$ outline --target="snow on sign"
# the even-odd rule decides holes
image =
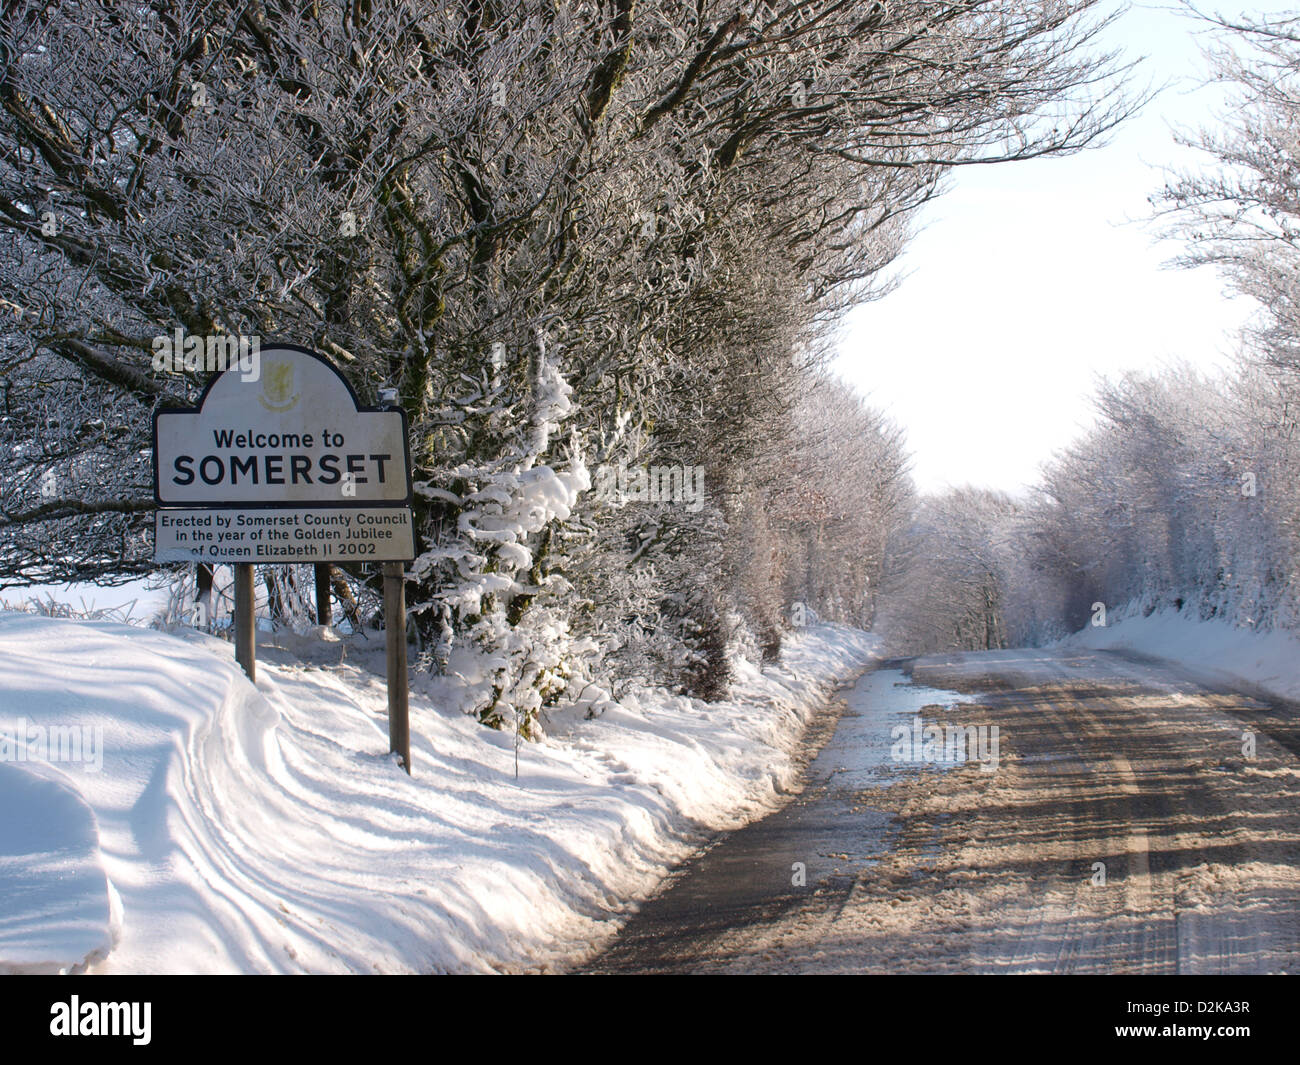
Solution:
[[[155,539],[157,561],[258,562],[409,561],[414,555],[406,416],[400,408],[362,408],[346,380],[320,355],[295,345],[275,345],[261,349],[259,374],[250,376],[233,367],[212,377],[194,408],[159,410],[154,415]]]

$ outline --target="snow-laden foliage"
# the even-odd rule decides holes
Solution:
[[[1122,611],[1193,610],[1203,619],[1219,618],[1252,629],[1300,629],[1300,529],[1300,429],[1296,420],[1297,380],[1271,363],[1245,357],[1233,372],[1207,378],[1184,366],[1155,375],[1129,374],[1103,385],[1096,396],[1097,424],[1047,466],[1042,482],[1028,498],[1017,501],[989,492],[962,490],[924,501],[893,562],[907,592],[888,599],[880,626],[894,648],[912,651],[1017,646],[1046,642],[1082,628],[1104,626]]]
[[[894,588],[882,606],[879,627],[890,647],[910,654],[949,649],[989,649],[1007,646],[1006,628],[1008,571],[1014,563],[1014,551],[1006,539],[1016,509],[1010,500],[1001,494],[964,488],[940,497],[923,499],[908,527],[897,539],[893,563],[897,576]]]
[[[1295,520],[1299,498],[1300,453],[1294,421],[1295,383],[1258,364],[1245,363],[1237,375],[1210,381],[1186,370],[1150,377],[1130,377],[1104,388],[1099,397],[1101,425],[1052,465],[1033,527],[1040,545],[1036,554],[1063,627],[1073,629],[1092,623],[1099,603],[1112,610],[1130,600],[1144,607],[1195,605],[1203,618],[1224,617],[1248,627],[1298,627],[1296,564],[1300,557]]]
[[[1182,366],[1154,375],[1130,374],[1104,384],[1096,395],[1097,424],[1049,465],[1035,493],[1020,502],[967,490],[924,502],[895,562],[908,594],[889,598],[881,625],[895,647],[915,650],[994,647],[1048,641],[1082,628],[1102,628],[1119,616],[1170,609],[1251,629],[1300,630],[1300,363],[1296,349],[1300,231],[1300,23],[1294,15],[1232,21],[1216,16],[1208,20],[1219,41],[1208,53],[1213,73],[1232,90],[1232,108],[1222,134],[1186,134],[1186,142],[1205,149],[1213,164],[1202,172],[1175,176],[1153,199],[1170,235],[1186,241],[1183,266],[1214,265],[1260,308],[1233,370],[1209,378]]]
[[[581,455],[573,448],[563,470],[540,461],[573,411],[570,386],[564,381],[552,351],[539,334],[526,417],[517,428],[515,448],[484,463],[463,463],[439,472],[437,481],[419,483],[420,496],[454,505],[458,513],[455,531],[418,556],[410,568],[413,582],[434,589],[429,601],[413,604],[416,611],[432,610],[439,621],[439,640],[432,657],[444,671],[459,661],[482,674],[481,719],[493,725],[511,722],[527,734],[540,709],[565,691],[576,670],[583,680],[581,653],[594,647],[570,643],[565,612],[555,604],[571,587],[549,560],[554,526],[569,519],[581,495],[592,484]],[[473,654],[458,653],[461,643]]]

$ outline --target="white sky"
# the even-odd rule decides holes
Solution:
[[[1162,165],[1201,165],[1205,157],[1174,145],[1170,125],[1195,126],[1215,121],[1222,94],[1201,85],[1206,69],[1198,46],[1201,26],[1165,7],[1147,3],[1133,6],[1110,31],[1110,44],[1144,60],[1134,78],[1137,85],[1168,85],[1137,118],[1113,133],[1107,145],[1072,157],[958,170],[945,194],[926,208],[919,220],[924,227],[900,261],[905,280],[894,294],[855,310],[845,322],[835,369],[906,428],[918,486],[925,492],[968,483],[1016,492],[1037,480],[1039,467],[1092,422],[1090,398],[1097,378],[1130,369],[1154,369],[1177,358],[1203,368],[1224,365],[1253,303],[1229,296],[1218,276],[1210,270],[1182,271],[1162,266],[1179,247],[1154,241],[1147,198],[1163,184]],[[1216,9],[1228,14],[1300,8],[1296,0],[1231,0]]]

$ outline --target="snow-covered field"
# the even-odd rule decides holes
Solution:
[[[1119,616],[1113,611],[1106,626],[1090,626],[1057,643],[1062,648],[1084,648],[1131,651],[1179,664],[1192,679],[1212,687],[1223,685],[1246,691],[1253,689],[1288,700],[1300,701],[1300,637],[1281,631],[1260,632],[1240,627],[1221,620],[1200,620],[1193,607],[1183,611],[1161,610],[1144,617],[1139,611]]]
[[[105,586],[92,583],[54,584],[0,588],[0,610],[24,610],[33,605],[62,606],[78,616],[145,624],[151,623],[168,605],[169,590],[166,584],[144,576],[116,586]],[[57,609],[44,612],[58,614]]]
[[[799,737],[832,688],[861,670],[877,650],[873,636],[840,627],[816,626],[790,639],[780,665],[762,671],[741,662],[732,700],[711,705],[659,693],[625,698],[590,721],[578,712],[548,720],[546,740],[519,744],[449,707],[448,693],[426,678],[413,678],[411,778],[388,755],[382,641],[291,638],[281,648],[261,647],[256,688],[237,669],[229,643],[188,630],[174,635],[132,626],[0,612],[0,971],[179,972],[378,972],[549,969],[574,961],[615,931],[630,909],[709,831],[737,827],[775,807],[796,781]]]

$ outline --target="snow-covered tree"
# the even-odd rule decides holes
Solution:
[[[658,647],[649,655],[624,642],[628,660],[671,662],[659,676],[708,695],[723,690],[725,648],[746,631],[774,653],[794,532],[767,512],[799,487],[779,478],[795,407],[825,361],[827,333],[845,308],[874,294],[906,238],[908,218],[954,165],[1076,152],[1127,114],[1119,64],[1094,45],[1105,19],[1096,0],[819,0],[799,6],[756,0],[534,0],[437,4],[204,0],[49,3],[15,0],[0,11],[0,494],[0,572],[10,581],[130,574],[149,567],[148,422],[157,405],[192,399],[202,375],[158,373],[150,357],[158,335],[255,336],[306,343],[331,357],[365,400],[393,386],[410,418],[421,559],[411,574],[412,617],[442,669],[467,645],[491,657],[477,711],[489,724],[528,723],[609,636]],[[695,504],[609,505],[587,483],[599,467],[703,469],[704,496]],[[847,618],[871,598],[847,579],[815,594]],[[626,587],[623,622],[589,603]]]

